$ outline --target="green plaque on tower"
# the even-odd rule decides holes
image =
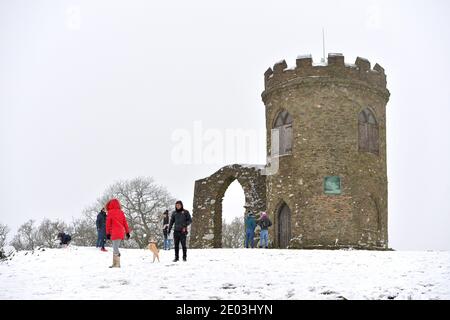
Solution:
[[[341,186],[340,177],[338,176],[326,176],[324,180],[324,190],[325,194],[341,194]]]

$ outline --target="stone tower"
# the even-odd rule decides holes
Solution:
[[[266,107],[266,120],[268,156],[279,158],[279,172],[266,177],[267,211],[275,223],[271,234],[275,247],[333,247],[348,246],[382,248],[387,247],[387,182],[386,159],[386,125],[385,108],[389,98],[384,70],[377,63],[372,71],[369,61],[358,57],[354,65],[345,64],[342,54],[329,54],[327,65],[313,65],[310,56],[297,57],[295,69],[288,69],[285,61],[277,63],[265,72],[265,89],[261,96]],[[271,132],[278,128],[279,134],[279,150],[273,150]]]
[[[269,229],[272,246],[278,248],[338,248],[347,247],[377,249],[388,249],[387,177],[386,158],[386,115],[385,110],[390,94],[386,87],[386,76],[383,68],[377,63],[372,70],[369,60],[357,57],[355,64],[346,64],[342,54],[329,54],[327,63],[314,65],[310,56],[297,57],[295,68],[288,68],[284,60],[277,63],[264,74],[265,89],[262,95],[266,117],[268,163],[265,170],[235,165],[223,168],[210,177],[196,181],[191,245],[195,247],[220,247],[218,223],[221,218],[221,203],[224,191],[223,180],[228,184],[236,178],[243,184],[246,198],[253,200],[245,206],[257,212],[265,208],[274,226]]]

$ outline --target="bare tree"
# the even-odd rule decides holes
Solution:
[[[80,218],[73,221],[72,226],[73,231],[72,232],[72,240],[75,245],[82,246],[94,246],[97,240],[97,233],[96,228],[95,221],[93,222],[89,217],[85,216],[85,217]]]
[[[2,259],[6,257],[5,251],[4,248],[6,244],[7,239],[7,235],[8,235],[10,230],[9,229],[7,225],[1,224],[0,225],[0,259]]]
[[[22,250],[33,250],[37,245],[37,231],[34,225],[34,220],[30,220],[20,226],[18,230],[11,243],[11,244],[17,251]]]
[[[39,226],[37,230],[36,237],[36,246],[51,248],[58,247],[58,243],[57,238],[58,233],[63,232],[69,233],[68,227],[66,223],[60,220],[52,221],[49,219],[44,219]]]
[[[222,226],[222,247],[227,248],[243,248],[244,246],[245,235],[244,230],[244,219],[239,217],[235,217],[232,222],[228,224],[223,219]]]
[[[96,203],[84,210],[84,216],[91,221],[94,226],[96,216],[102,207],[106,205],[107,201],[113,198],[117,198],[121,204],[131,230],[131,237],[130,241],[125,241],[124,247],[143,248],[147,246],[151,237],[161,244],[163,239],[162,232],[162,215],[165,210],[174,206],[175,199],[170,194],[163,186],[157,185],[151,177],[139,177],[134,179],[117,182],[110,186],[101,197],[97,199]]]
[[[4,247],[6,245],[7,235],[9,234],[10,230],[8,226],[3,224],[0,224],[0,249]]]

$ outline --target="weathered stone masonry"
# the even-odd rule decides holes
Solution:
[[[388,249],[387,181],[386,160],[386,116],[385,109],[390,95],[386,87],[386,76],[383,68],[377,64],[371,69],[370,62],[358,57],[354,65],[345,64],[343,55],[330,53],[327,65],[313,65],[311,57],[307,56],[297,58],[295,68],[288,69],[285,61],[279,62],[265,72],[265,89],[261,96],[266,108],[267,156],[279,159],[279,170],[274,174],[264,176],[259,168],[244,167],[236,165],[223,168],[210,177],[196,181],[195,186],[191,246],[200,248],[221,246],[221,201],[227,187],[234,179],[238,179],[244,190],[247,207],[255,212],[266,211],[275,225],[270,229],[271,246],[293,248],[337,248],[348,247],[374,249]],[[286,110],[292,118],[292,149],[287,154],[273,155],[271,133],[278,115]],[[369,110],[376,120],[377,134],[377,152],[366,152],[359,149],[358,117],[363,109]],[[325,194],[324,189],[324,178],[331,176],[340,177],[340,194]],[[286,233],[290,240],[284,246],[282,233]]]
[[[255,212],[260,212],[265,210],[266,206],[266,187],[265,176],[260,174],[260,169],[257,167],[237,165],[231,165],[222,168],[208,178],[195,181],[193,221],[191,232],[190,244],[192,247],[203,248],[211,247],[220,248],[222,245],[222,200],[226,190],[233,181],[237,179],[241,185],[244,191],[246,204],[246,208]]]

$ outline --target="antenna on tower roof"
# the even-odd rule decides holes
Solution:
[[[324,28],[322,28],[323,48],[323,56],[321,60],[322,63],[325,63],[326,62],[325,57],[325,37]]]

